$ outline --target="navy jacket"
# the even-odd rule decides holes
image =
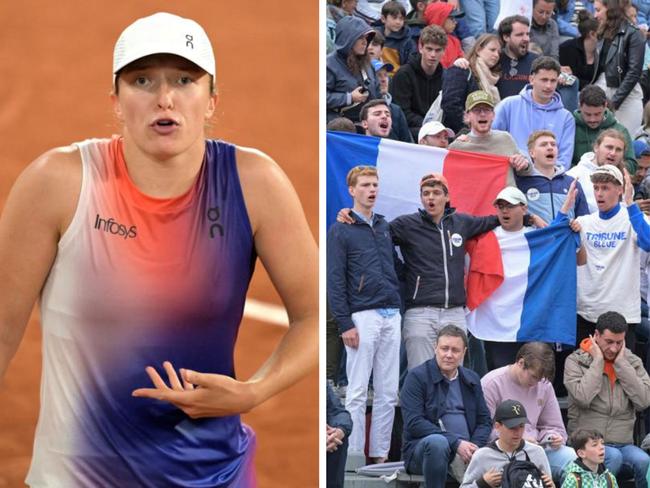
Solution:
[[[352,430],[353,424],[351,416],[342,404],[339,398],[328,384],[327,387],[326,420],[327,425],[334,428],[341,428],[347,437],[349,436]]]
[[[451,450],[455,452],[461,439],[453,433],[442,431],[439,422],[445,410],[445,405],[450,383],[441,373],[435,357],[409,371],[400,394],[400,399],[404,426],[402,454],[407,467],[415,448],[420,440],[432,434],[441,434],[448,440]],[[485,401],[478,374],[471,370],[459,366],[459,377],[460,385],[470,437],[469,441],[480,447],[485,446],[492,429],[492,420]]]
[[[406,295],[405,302],[405,309],[428,306],[446,308],[465,306],[466,296],[464,282],[465,248],[466,240],[499,226],[497,216],[478,217],[457,213],[451,208],[447,210],[438,226],[424,210],[398,217],[390,222],[390,230],[394,245],[399,245],[405,264]]]
[[[327,238],[327,292],[330,309],[342,333],[355,326],[350,315],[355,312],[383,308],[400,308],[399,284],[395,268],[395,256],[388,223],[381,215],[374,214],[372,227],[352,213],[355,223],[350,225],[337,222],[330,227]]]
[[[469,69],[463,69],[456,66],[452,66],[445,70],[443,77],[441,107],[443,111],[443,122],[446,127],[451,128],[456,134],[465,127],[464,120],[465,104],[467,96],[472,92],[480,89],[479,85]]]

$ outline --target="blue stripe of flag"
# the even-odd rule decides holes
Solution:
[[[580,244],[579,235],[570,230],[568,220],[545,228],[525,233],[530,251],[530,262],[528,272],[528,283],[521,316],[521,326],[517,336],[517,342],[535,341],[554,342],[575,345],[576,339],[576,250]]]
[[[326,197],[327,201],[326,220],[327,229],[336,219],[336,215],[341,208],[352,206],[352,199],[349,194],[346,179],[347,173],[354,167],[359,165],[376,166],[381,138],[348,133],[328,131],[326,147]]]

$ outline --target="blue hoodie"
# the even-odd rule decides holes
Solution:
[[[531,133],[538,130],[549,130],[555,134],[559,148],[558,161],[565,169],[570,168],[573,155],[575,132],[575,121],[572,114],[564,108],[559,94],[555,92],[550,103],[543,105],[536,102],[532,99],[532,86],[528,83],[518,95],[503,99],[495,108],[495,117],[492,128],[509,132],[515,140],[519,148],[524,154],[528,154],[527,142]]]
[[[549,224],[553,221],[560,210],[566,199],[569,188],[574,178],[566,174],[563,167],[556,166],[554,175],[550,179],[541,173],[534,166],[531,176],[516,176],[517,187],[526,195],[528,202],[528,208],[529,212],[540,217]],[[568,215],[570,219],[590,213],[584,193],[579,181],[576,186],[578,191],[573,209],[570,210]]]
[[[336,30],[335,51],[326,57],[327,117],[328,121],[340,115],[335,110],[352,104],[351,92],[358,87],[365,85],[362,75],[355,75],[347,68],[347,57],[356,41],[365,34],[375,32],[362,20],[353,16],[346,16],[337,23]],[[372,66],[369,64],[365,71],[368,78],[367,87],[369,91],[369,100],[381,97],[378,83]]]

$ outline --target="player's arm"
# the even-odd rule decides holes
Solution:
[[[81,168],[78,151],[68,148],[49,151],[29,165],[18,178],[10,192],[0,217],[0,378],[3,376],[22,339],[31,311],[49,272],[57,251],[58,240],[72,218],[77,203],[81,181]]]
[[[296,382],[318,365],[318,248],[308,225],[299,199],[290,181],[280,167],[267,156],[253,150],[239,150],[237,155],[245,199],[254,233],[256,250],[287,310],[290,324],[290,328],[272,355],[249,381],[255,391],[256,405]]]
[[[287,309],[290,325],[289,329],[273,353],[253,376],[245,382],[222,375],[181,369],[181,379],[177,377],[173,366],[167,361],[164,366],[169,382],[169,387],[153,368],[146,369],[156,388],[135,389],[133,395],[171,402],[193,418],[230,415],[248,411],[301,379],[318,364],[318,249],[306,221],[299,199],[288,178],[275,162],[258,151],[239,148],[237,152],[238,170],[255,242],[255,249]]]

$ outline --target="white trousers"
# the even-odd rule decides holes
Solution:
[[[409,370],[434,357],[435,348],[437,341],[438,331],[447,325],[452,324],[457,326],[467,332],[467,328],[464,307],[445,308],[425,307],[409,308],[405,313],[403,334]]]
[[[348,453],[360,454],[364,453],[367,397],[369,379],[372,371],[374,393],[368,451],[369,457],[385,457],[389,453],[393,422],[398,395],[399,370],[400,330],[401,317],[399,313],[389,318],[383,318],[375,309],[352,313],[352,318],[359,336],[359,347],[355,349],[346,346],[347,358],[346,366],[348,382],[345,405],[353,420],[353,427],[349,440]]]
[[[619,107],[614,113],[618,122],[626,128],[631,135],[635,133],[642,123],[643,109],[643,92],[638,82]],[[602,73],[596,81],[596,85],[600,87],[605,91],[607,98],[611,99],[618,88],[607,87],[604,73]]]

